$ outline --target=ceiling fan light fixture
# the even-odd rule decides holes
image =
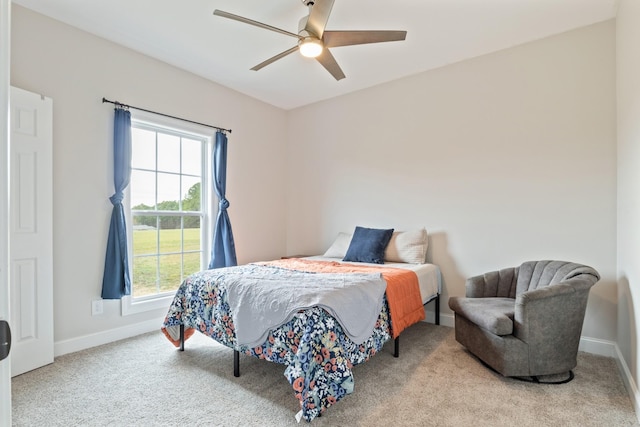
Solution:
[[[314,58],[318,57],[322,53],[323,47],[322,41],[317,38],[313,37],[307,37],[300,41],[299,46],[300,53],[305,57]]]

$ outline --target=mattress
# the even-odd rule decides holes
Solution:
[[[366,263],[356,263],[359,265],[367,265],[377,267],[383,266],[414,271],[417,275],[423,304],[425,304],[441,293],[441,275],[439,267],[433,264],[426,263],[422,264],[396,263],[386,263],[382,264]],[[346,263],[337,258],[332,258],[320,256],[305,257],[305,258],[322,261],[331,261],[335,262]]]

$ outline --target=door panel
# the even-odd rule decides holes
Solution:
[[[10,204],[10,272],[11,324],[13,339],[11,370],[14,376],[53,362],[54,357],[53,336],[52,206],[52,99],[13,87],[11,93]]]

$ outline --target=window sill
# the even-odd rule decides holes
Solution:
[[[173,300],[174,296],[173,294],[167,294],[148,299],[135,300],[130,296],[126,296],[121,299],[121,314],[124,316],[142,313],[160,309],[168,310]]]

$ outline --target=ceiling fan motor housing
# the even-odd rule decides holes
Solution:
[[[303,37],[315,36],[316,35],[310,33],[306,30],[306,26],[309,18],[309,15],[304,15],[300,20],[298,26],[298,34]]]

